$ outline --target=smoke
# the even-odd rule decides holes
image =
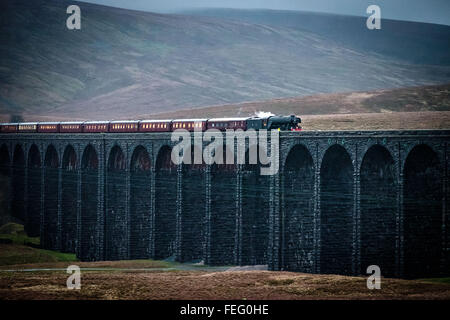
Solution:
[[[274,116],[276,115],[270,112],[261,111],[257,111],[256,113],[255,111],[255,115],[258,117],[263,118],[273,116]]]

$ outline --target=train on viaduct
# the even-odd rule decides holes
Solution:
[[[27,133],[13,134],[0,134],[0,170],[5,182],[7,208],[15,218],[23,222],[29,236],[40,236],[42,248],[75,253],[82,261],[132,259],[174,259],[181,262],[201,261],[209,265],[268,265],[269,270],[285,270],[312,273],[355,275],[365,274],[368,265],[378,265],[383,276],[408,278],[431,277],[450,274],[450,263],[448,183],[450,130],[418,130],[414,131],[326,131],[280,132],[279,173],[269,176],[259,175],[260,165],[174,164],[169,160],[174,143],[169,133],[81,133],[76,135]]]

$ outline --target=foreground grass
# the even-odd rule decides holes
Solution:
[[[143,260],[111,261],[85,262],[79,262],[74,253],[65,253],[37,248],[40,243],[39,237],[33,238],[26,235],[23,225],[13,223],[9,223],[0,227],[0,269],[14,269],[49,268],[66,268],[68,264],[74,262],[82,268],[137,269],[160,268],[171,268],[179,264],[167,261]]]
[[[40,237],[29,237],[24,230],[24,226],[16,223],[8,223],[0,226],[0,240],[10,240],[14,244],[28,245],[39,246],[40,244]]]
[[[9,244],[0,244],[0,299],[178,299],[365,299],[450,299],[450,278],[444,278],[413,280],[382,279],[381,290],[367,290],[365,277],[354,277],[334,275],[318,275],[287,272],[252,271],[225,271],[205,266],[187,265],[168,261],[138,260],[85,262],[76,261],[75,255],[33,248],[22,244],[31,240],[21,233],[23,229],[18,224],[0,228],[6,238],[14,240]],[[67,274],[65,270],[71,263],[80,266],[82,271],[82,290],[68,290],[66,286]]]
[[[81,290],[67,290],[66,285],[67,275],[65,271],[15,272],[0,271],[0,299],[100,299],[104,300],[125,299],[224,299],[242,300],[263,299],[423,299],[450,299],[450,285],[446,283],[435,283],[419,280],[382,279],[380,290],[368,290],[366,286],[366,278],[331,275],[318,275],[284,272],[254,271],[213,272],[203,271],[118,271],[114,272],[102,271],[81,271]]]
[[[450,286],[450,277],[446,277],[442,278],[435,278],[421,279],[419,279],[423,281],[436,283],[449,284]]]
[[[382,279],[382,290],[367,290],[365,277],[354,277],[334,275],[318,275],[287,272],[252,271],[215,271],[206,267],[202,269],[193,267],[186,271],[186,266],[175,262],[146,260],[83,262],[75,261],[75,256],[14,244],[1,244],[0,250],[0,299],[175,299],[450,299],[450,287],[449,278],[413,280]],[[80,266],[82,271],[82,290],[67,290],[66,286],[67,274],[65,270],[71,263]]]
[[[77,260],[74,254],[64,253],[53,251],[34,248],[28,246],[16,244],[0,244],[0,266],[20,265],[24,264],[47,263],[77,261]]]
[[[44,263],[48,262],[52,263],[59,262],[77,261],[75,254],[64,253],[36,248],[40,243],[39,237],[30,237],[26,235],[23,225],[12,223],[8,223],[0,227],[0,241],[4,243],[0,243],[0,266],[18,265],[25,264]]]

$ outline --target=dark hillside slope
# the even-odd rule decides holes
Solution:
[[[335,92],[343,92],[444,83],[450,82],[450,66],[419,64],[383,55],[360,51],[353,47],[330,41],[323,35],[302,29],[229,20],[220,18],[183,15],[166,15],[120,9],[62,0],[2,0],[0,6],[0,114],[4,119],[13,113],[22,113],[26,120],[43,115],[62,115],[66,118],[132,118],[138,115],[164,112],[197,107]],[[66,7],[74,3],[78,3],[82,12],[82,30],[72,31],[66,29]],[[422,47],[428,47],[428,37],[424,36]]]
[[[381,18],[381,30],[369,30],[366,26],[367,17],[362,17],[305,12],[268,10],[210,9],[197,10],[187,11],[185,13],[200,16],[205,16],[221,18],[231,20],[289,28],[311,32],[347,47],[366,52],[376,53],[394,58],[404,62],[419,64],[450,65],[450,26],[424,23],[390,20]]]

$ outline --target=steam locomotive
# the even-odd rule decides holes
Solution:
[[[223,131],[230,129],[236,130],[238,129],[245,130],[252,129],[257,130],[264,129],[269,130],[292,131],[299,131],[302,129],[301,125],[301,119],[293,115],[288,116],[249,117],[245,118],[223,118],[201,119],[152,120],[112,121],[95,121],[73,122],[44,122],[22,123],[4,123],[0,124],[0,133],[124,133],[147,132],[171,132],[181,128],[190,131],[198,130],[204,131],[210,129],[217,129]]]

